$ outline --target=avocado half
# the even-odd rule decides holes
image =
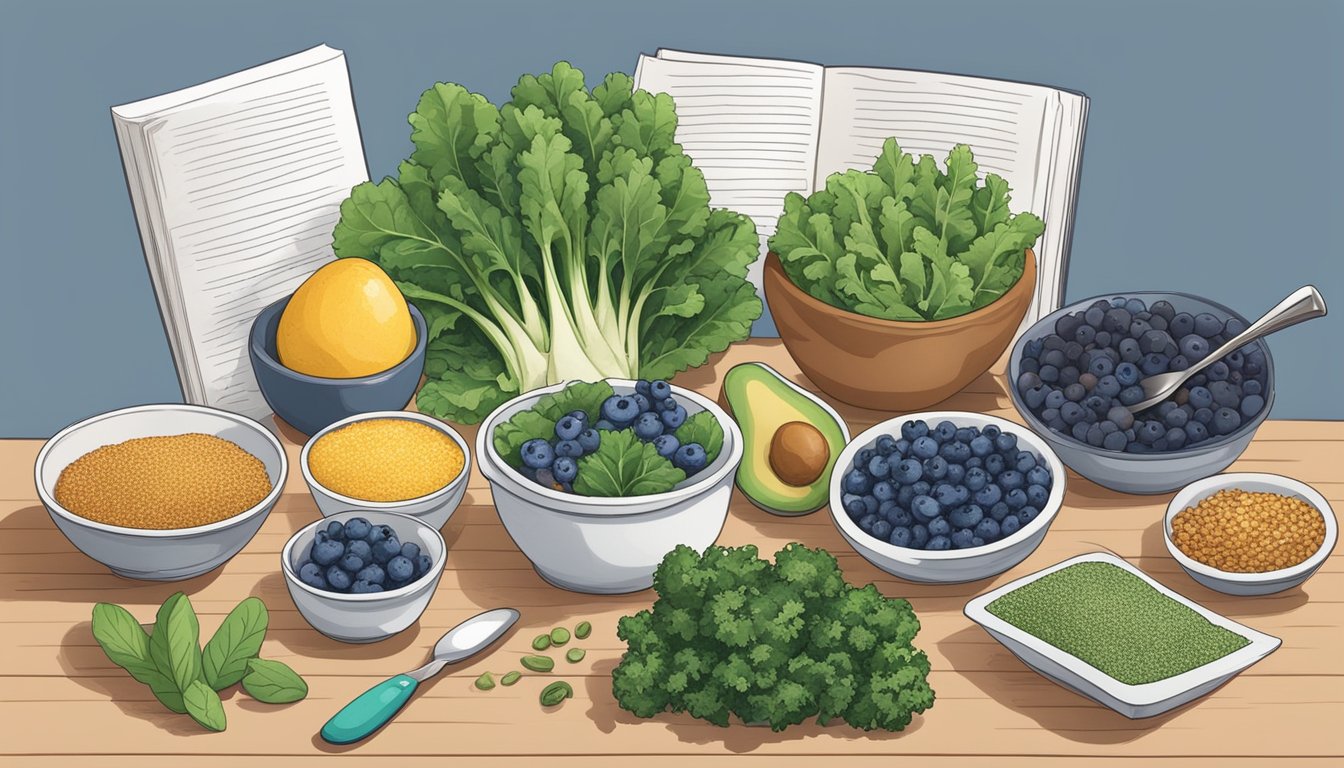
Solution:
[[[781,515],[803,515],[817,510],[828,502],[830,476],[837,458],[849,440],[849,433],[843,419],[830,406],[813,394],[795,385],[769,366],[754,362],[735,365],[725,376],[719,402],[740,426],[744,443],[744,454],[736,476],[737,486],[752,503],[771,513]],[[791,485],[782,479],[772,466],[770,452],[777,430],[791,422],[800,422],[812,426],[820,433],[829,452],[824,468],[816,478],[805,485]]]

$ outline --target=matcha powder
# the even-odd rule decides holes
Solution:
[[[1138,685],[1163,680],[1214,661],[1249,644],[1248,639],[1212,623],[1189,608],[1163,594],[1142,579],[1123,568],[1104,562],[1082,562],[1051,573],[988,604],[988,612],[1089,664],[1125,684]]]

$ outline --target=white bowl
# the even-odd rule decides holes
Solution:
[[[471,466],[471,454],[468,444],[458,432],[443,422],[422,414],[404,411],[377,411],[355,415],[333,423],[313,435],[305,444],[301,452],[301,472],[322,515],[328,517],[349,510],[374,510],[411,515],[440,530],[460,504],[466,492]],[[313,477],[309,463],[309,456],[313,445],[326,434],[356,422],[387,418],[403,419],[425,424],[449,436],[463,452],[464,462],[461,472],[446,486],[429,494],[408,500],[389,502],[369,501],[343,495],[325,487]]]
[[[132,407],[101,414],[66,427],[45,443],[35,463],[35,483],[38,495],[57,527],[79,550],[123,577],[160,581],[189,579],[217,568],[242,549],[257,532],[281,494],[287,474],[287,459],[278,439],[256,421],[225,411],[194,405],[160,404]],[[77,459],[100,447],[143,437],[177,435],[199,432],[231,441],[263,463],[273,489],[260,503],[230,518],[205,525],[181,529],[153,530],[118,526],[87,520],[56,503],[54,489],[61,472]]]
[[[369,643],[387,638],[411,626],[422,614],[433,596],[446,562],[447,545],[437,529],[412,516],[382,511],[350,510],[325,517],[306,526],[289,539],[281,554],[282,569],[290,595],[302,616],[314,629],[335,640],[350,643]],[[297,572],[300,563],[310,552],[317,531],[326,527],[333,520],[344,522],[361,516],[374,525],[388,525],[395,531],[399,539],[416,543],[434,560],[427,576],[397,589],[382,592],[354,594],[332,592],[311,587],[299,580]]]
[[[1278,475],[1261,473],[1227,473],[1206,478],[1187,485],[1169,503],[1163,524],[1163,533],[1168,551],[1194,580],[1207,587],[1224,593],[1245,596],[1272,594],[1300,585],[1319,569],[1334,549],[1338,539],[1338,523],[1328,501],[1313,488],[1296,480]],[[1322,515],[1326,534],[1320,548],[1303,562],[1287,568],[1259,573],[1236,573],[1223,571],[1195,560],[1183,553],[1171,539],[1172,520],[1181,511],[1228,487],[1254,492],[1269,492],[1302,499]]]
[[[482,472],[490,483],[493,501],[506,530],[544,580],[562,588],[585,593],[606,594],[633,592],[651,587],[654,571],[665,555],[681,543],[702,552],[717,539],[726,518],[736,471],[744,452],[739,427],[713,401],[683,388],[673,386],[673,395],[686,409],[689,416],[704,410],[712,413],[724,430],[724,445],[714,462],[667,493],[624,498],[587,497],[544,488],[518,473],[495,452],[492,437],[496,427],[518,412],[529,409],[541,396],[564,389],[563,383],[522,394],[499,407],[487,418],[477,436],[477,453]],[[634,392],[633,380],[607,379],[618,394]]]
[[[1002,573],[1026,559],[1039,545],[1062,505],[1066,483],[1064,466],[1051,448],[1035,434],[1019,424],[984,414],[954,411],[916,412],[880,422],[853,439],[840,454],[831,477],[830,490],[830,509],[836,525],[844,537],[861,556],[888,573],[910,581],[925,583],[960,583],[978,580]],[[856,452],[874,445],[883,435],[899,435],[902,422],[921,419],[933,426],[944,419],[953,422],[958,428],[994,425],[1017,436],[1020,449],[1032,451],[1051,473],[1052,485],[1047,502],[1034,519],[1012,535],[980,547],[935,551],[900,547],[879,540],[862,531],[843,509],[842,477],[851,469]]]
[[[1103,552],[1078,556],[1023,577],[973,599],[965,606],[965,615],[977,623],[1034,671],[1063,686],[1133,719],[1151,717],[1183,705],[1214,690],[1279,647],[1282,640],[1257,631],[1211,611],[1172,591],[1120,558]],[[1122,683],[1089,664],[988,612],[987,606],[999,597],[1049,574],[1080,562],[1104,562],[1123,568],[1141,578],[1160,592],[1190,608],[1212,623],[1242,636],[1250,641],[1247,646],[1202,666],[1160,681],[1138,685]]]

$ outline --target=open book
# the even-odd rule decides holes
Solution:
[[[773,232],[787,192],[806,194],[822,187],[831,172],[870,168],[886,137],[896,137],[902,149],[915,155],[932,154],[941,167],[950,149],[959,142],[970,145],[981,172],[1004,176],[1012,191],[1012,211],[1030,211],[1046,221],[1046,230],[1035,248],[1039,268],[1035,299],[1026,319],[1028,323],[1060,306],[1065,285],[1088,104],[1084,94],[1038,85],[913,70],[823,66],[793,61],[724,56],[660,49],[655,56],[641,55],[635,73],[635,87],[670,94],[676,101],[678,120],[677,139],[705,175],[713,205],[733,209],[752,217],[764,242]],[[750,276],[759,291],[761,262],[757,261]],[[762,317],[754,331],[772,330],[767,318]]]
[[[293,291],[316,267],[333,258],[330,235],[351,187],[368,179],[344,57],[338,49],[319,47],[183,90],[112,108],[113,120],[149,272],[186,401],[260,418],[271,411],[259,393],[249,362],[247,345],[251,322],[260,309]]]

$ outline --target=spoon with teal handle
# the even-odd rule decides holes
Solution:
[[[326,741],[333,744],[350,744],[368,737],[392,719],[409,700],[419,685],[440,672],[445,665],[462,661],[484,649],[504,635],[519,618],[519,613],[510,607],[488,611],[470,618],[448,631],[435,645],[431,660],[423,666],[405,674],[399,674],[374,686],[356,698],[339,711],[321,728],[320,735]]]

